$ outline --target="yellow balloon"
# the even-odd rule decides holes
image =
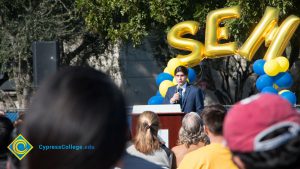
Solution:
[[[219,44],[218,41],[222,39],[228,39],[228,28],[226,27],[219,27],[220,22],[227,19],[235,18],[239,18],[240,16],[240,7],[238,6],[233,6],[235,7],[231,7],[215,10],[210,12],[207,16],[206,26],[205,39],[205,55],[209,58],[216,58],[220,56],[234,55],[237,50],[237,46],[236,42],[232,42],[223,44]]]
[[[279,64],[281,68],[281,72],[286,72],[288,70],[289,66],[289,60],[285,57],[282,56],[280,57],[275,58],[275,59]]]
[[[165,97],[166,94],[169,87],[174,86],[173,82],[168,80],[164,80],[159,86],[159,91],[163,98],[164,97]]]
[[[172,27],[172,28],[168,33],[167,38],[169,45],[177,49],[188,51],[191,51],[191,53],[187,55],[177,55],[177,57],[184,65],[189,67],[193,67],[199,64],[204,58],[204,45],[200,42],[196,40],[187,38],[182,38],[183,35],[190,34],[195,35],[197,32],[199,28],[199,23],[195,21],[185,21],[180,23],[179,23]]]
[[[279,14],[279,9],[274,8],[270,7],[267,7],[263,16],[263,17],[257,25],[251,34],[248,38],[240,48],[238,52],[239,54],[240,55],[248,60],[252,60],[253,57],[256,52],[268,35],[268,33],[270,33],[277,23]]]
[[[281,68],[278,62],[274,59],[267,61],[266,62],[264,66],[264,70],[267,75],[272,76],[276,76],[281,70]]]
[[[171,76],[172,74],[171,69],[170,71],[169,67],[166,67],[163,72],[166,73],[170,74]],[[174,74],[174,71],[173,73]],[[173,75],[173,76],[174,76],[174,75]]]
[[[178,84],[175,77],[173,79],[173,84],[176,85]]]
[[[292,36],[296,30],[300,22],[300,18],[296,16],[292,15],[285,19],[276,32],[268,49],[264,57],[264,60],[270,60],[277,57],[281,56],[285,49]]]
[[[177,58],[174,58],[170,59],[167,65],[168,68],[172,76],[174,76],[174,73],[175,69],[179,66],[183,66],[184,64]]]
[[[285,92],[288,92],[290,90],[281,90],[281,91],[277,93],[280,95]]]

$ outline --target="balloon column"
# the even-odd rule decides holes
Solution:
[[[281,56],[270,60],[266,61],[262,59],[256,60],[253,65],[253,69],[255,73],[259,76],[256,82],[256,87],[260,92],[265,93],[269,93],[278,94],[285,99],[289,101],[292,105],[296,105],[296,95],[292,92],[285,89],[291,87],[293,83],[293,80],[291,74],[287,71],[289,67],[289,62],[287,58]]]

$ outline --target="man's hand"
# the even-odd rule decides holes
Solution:
[[[170,98],[171,103],[177,103],[175,102],[179,101],[180,97],[179,92],[176,92],[171,99]]]

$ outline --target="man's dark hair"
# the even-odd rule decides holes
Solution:
[[[203,112],[202,110],[201,116],[203,120],[204,125],[207,126],[210,131],[215,135],[223,135],[223,131],[222,133],[223,128],[223,124],[225,117],[227,111],[225,107],[219,104],[214,104],[216,105],[212,105],[204,107]]]
[[[73,67],[69,67],[58,72],[53,76],[44,82],[33,101],[29,111],[25,117],[23,128],[24,137],[35,147],[26,157],[22,162],[22,166],[26,169],[38,169],[71,168],[75,169],[100,168],[107,169],[112,167],[120,158],[124,150],[126,141],[128,128],[125,101],[121,92],[108,76],[101,72],[91,68]],[[39,149],[39,145],[67,145],[82,146],[83,149],[69,150],[64,149],[43,151]],[[91,149],[84,149],[90,145],[94,147]]]
[[[175,69],[174,74],[175,75],[177,74],[175,73],[181,72],[185,75],[188,76],[188,69],[184,66],[179,66]]]
[[[275,149],[266,151],[261,151],[246,153],[237,152],[233,152],[233,154],[240,157],[240,158],[243,162],[246,168],[247,169],[300,169],[300,134],[298,131],[298,136],[290,140],[285,144]],[[277,130],[274,134],[275,135],[280,135]]]
[[[8,151],[7,147],[11,142],[12,141],[11,134],[14,128],[12,122],[6,117],[2,115],[0,115],[0,156],[6,156]]]

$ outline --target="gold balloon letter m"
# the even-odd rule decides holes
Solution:
[[[291,37],[297,28],[300,22],[299,17],[292,15],[287,18],[281,25],[279,28],[277,24],[278,22],[279,10],[271,7],[267,7],[263,17],[246,41],[241,47],[238,53],[243,57],[249,60],[251,60],[261,44],[265,39],[265,47],[269,47],[264,57],[265,60],[270,60],[277,57],[281,56],[287,45]]]

